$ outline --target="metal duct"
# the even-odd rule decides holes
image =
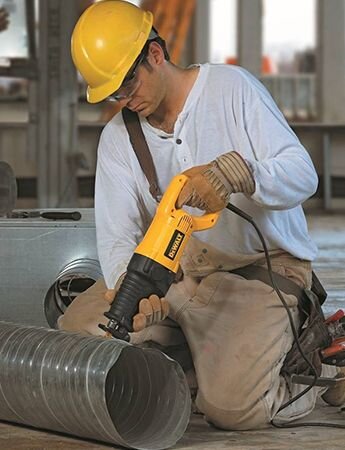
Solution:
[[[59,316],[63,314],[68,306],[74,299],[78,295],[92,285],[94,282],[103,277],[99,262],[97,260],[86,258],[82,258],[73,261],[66,265],[59,273],[45,296],[44,303],[45,316],[50,327],[57,328],[57,321]]]
[[[164,449],[174,445],[182,436],[188,424],[190,412],[190,393],[183,371],[179,365],[156,349],[141,349],[121,341],[81,335],[43,328],[20,326],[0,321],[0,419],[102,441],[137,449]]]
[[[80,221],[56,220],[48,220],[41,217],[37,218],[0,218],[0,320],[31,326],[53,327],[64,306],[64,300],[68,300],[68,295],[84,289],[88,280],[82,277],[79,281],[74,279],[70,285],[66,279],[57,285],[56,281],[61,271],[70,266],[77,261],[89,260],[98,261],[94,216],[94,211],[90,209],[78,209],[82,216]],[[54,290],[56,286],[56,293],[61,293],[61,303],[54,298]],[[92,270],[98,279],[97,270]],[[92,282],[93,275],[88,275]],[[40,212],[49,212],[49,209]]]

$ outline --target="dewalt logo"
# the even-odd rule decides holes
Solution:
[[[174,260],[175,257],[182,243],[185,236],[185,234],[177,230],[176,229],[164,254],[168,259]]]

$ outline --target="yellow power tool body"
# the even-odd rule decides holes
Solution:
[[[174,280],[180,265],[180,260],[186,245],[192,233],[213,227],[217,221],[219,213],[213,213],[196,216],[191,215],[182,209],[176,209],[176,202],[179,195],[188,178],[181,173],[173,178],[162,198],[154,218],[142,241],[137,247],[127,267],[127,271],[110,309],[105,315],[109,320],[107,326],[100,325],[101,328],[109,333],[115,338],[129,341],[129,333],[132,329],[132,317],[137,313],[140,300],[153,294],[164,297]]]

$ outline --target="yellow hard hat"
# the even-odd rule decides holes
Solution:
[[[104,99],[118,89],[129,70],[143,48],[149,36],[152,27],[153,19],[152,12],[144,11],[132,4],[121,0],[102,0],[93,4],[84,11],[74,28],[71,43],[71,50],[74,63],[80,73],[88,84],[87,91],[87,101],[94,104]]]

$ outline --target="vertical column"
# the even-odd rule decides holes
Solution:
[[[261,75],[262,43],[262,0],[238,0],[238,26],[237,49],[238,64],[257,76]]]
[[[341,123],[345,123],[345,65],[344,61],[345,49],[345,0],[318,0],[318,51],[317,78],[318,88],[317,92],[318,96],[318,107],[320,120],[324,122]]]
[[[38,198],[40,207],[76,206],[77,197],[76,168],[73,159],[76,149],[77,123],[76,113],[77,103],[77,75],[71,59],[70,50],[70,41],[71,33],[78,16],[78,2],[71,2],[67,0],[45,0],[40,2],[39,47],[38,113]]]
[[[197,0],[196,5],[195,11],[194,26],[194,40],[193,44],[194,50],[194,63],[207,63],[210,59],[210,0]]]

